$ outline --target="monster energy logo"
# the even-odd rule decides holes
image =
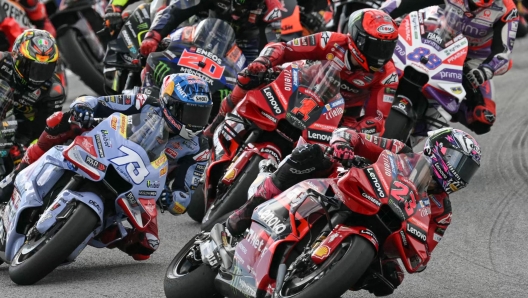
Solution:
[[[222,100],[228,96],[231,92],[231,90],[229,89],[222,89],[218,90],[218,91],[220,95],[221,100]]]
[[[163,62],[161,62],[157,64],[155,69],[154,72],[154,81],[157,85],[161,85],[161,83],[163,79],[168,73],[170,71],[170,67],[165,63]]]
[[[149,27],[147,23],[142,23],[138,25],[137,28],[139,30],[144,30],[148,28]]]

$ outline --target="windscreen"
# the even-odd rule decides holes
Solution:
[[[438,29],[435,30],[435,33],[439,35],[445,43],[453,39],[458,35],[462,33],[462,30],[464,14],[459,9],[454,7],[450,5],[443,10],[439,8],[438,11],[439,19],[440,21]]]
[[[213,53],[221,57],[225,56],[227,51],[230,49],[235,41],[235,35],[234,31],[228,23],[219,19],[209,18],[200,22],[197,26],[194,33],[193,44],[205,50]]]
[[[408,153],[410,154],[398,154],[400,164],[402,165],[402,171],[399,173],[412,181],[416,188],[419,193],[426,192],[429,185],[432,179],[432,174],[430,164],[427,159],[424,155],[420,154]]]
[[[168,132],[164,128],[164,121],[162,117],[156,114],[148,113],[142,113],[128,116],[129,128],[131,132],[129,135],[128,139],[144,148],[148,155],[150,161],[155,161],[164,150],[168,139]]]
[[[321,115],[326,104],[330,102],[341,98],[340,91],[340,75],[339,77],[340,68],[332,61],[325,61],[323,62],[318,62],[300,67],[296,64],[292,62],[292,72],[293,84],[296,89],[288,105],[288,111],[286,119],[294,126],[302,130],[316,121]]]

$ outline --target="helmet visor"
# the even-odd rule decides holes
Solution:
[[[212,105],[198,104],[185,103],[180,101],[171,100],[169,96],[165,94],[164,97],[169,97],[167,101],[168,103],[166,106],[170,114],[178,121],[183,124],[187,128],[194,131],[200,130],[204,128],[208,123],[210,113],[212,109]]]
[[[473,160],[470,156],[466,155],[461,152],[451,148],[446,148],[444,155],[444,159],[453,167],[455,171],[460,177],[464,182],[469,183],[469,182],[479,167],[479,164]]]
[[[362,54],[366,57],[368,61],[369,67],[380,68],[384,65],[391,59],[395,49],[397,43],[397,39],[391,40],[386,40],[378,39],[360,32],[355,26],[351,35],[356,45]]]
[[[39,62],[29,59],[25,57],[19,57],[16,62],[15,67],[25,80],[31,84],[40,84],[52,77],[56,67],[56,62],[47,63]]]

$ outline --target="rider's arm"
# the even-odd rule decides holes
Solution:
[[[149,30],[155,30],[163,37],[168,35],[182,23],[186,20],[204,10],[208,10],[208,1],[204,0],[177,0],[172,3],[164,9],[156,14],[156,16]]]
[[[384,124],[390,112],[394,95],[398,86],[398,76],[393,63],[389,62],[384,66],[385,75],[381,76],[379,81],[370,89],[370,97],[367,101],[365,107],[365,115],[354,128],[359,132],[370,134],[378,134],[382,135],[384,131]]]
[[[153,98],[143,94],[128,95],[104,96],[99,97],[89,96],[78,97],[70,106],[70,109],[79,104],[83,104],[89,106],[94,112],[94,117],[98,118],[107,117],[115,112],[119,112],[128,115],[139,113],[146,104],[154,105],[157,103]]]
[[[425,0],[427,1],[421,0],[388,0],[381,4],[383,5],[379,8],[389,14],[392,18],[396,18],[408,13],[431,6],[442,5],[444,4],[444,0]]]
[[[288,43],[280,42],[268,44],[261,52],[260,56],[268,58],[272,66],[276,66],[285,63],[304,59],[315,60],[326,60],[326,56],[327,48],[331,49],[339,38],[337,33],[333,34],[330,32],[322,32],[289,41]]]
[[[178,142],[169,142],[165,151],[169,161],[169,172],[167,181],[173,181],[171,187],[173,201],[170,204],[168,209],[173,215],[182,214],[186,209],[190,202],[190,200],[200,181],[205,170],[209,154],[208,143],[206,139],[201,136],[196,137],[191,140],[182,140]]]
[[[364,157],[372,161],[376,161],[381,153],[385,150],[388,150],[394,153],[407,153],[412,152],[412,149],[407,146],[402,142],[394,139],[388,139],[367,134],[359,133],[352,129],[346,128],[339,128],[333,132],[332,137],[330,141],[330,145],[342,142],[350,144],[353,149],[355,154],[359,156]]]
[[[507,10],[500,20],[494,24],[493,33],[493,37],[491,47],[491,53],[486,60],[482,63],[482,67],[490,68],[494,75],[501,75],[505,73],[509,70],[510,58],[515,40],[518,23],[518,13],[516,8],[512,1],[504,1],[504,5],[506,6]]]
[[[448,227],[451,222],[452,213],[452,209],[450,199],[446,193],[439,194],[429,195],[429,200],[431,211],[431,219],[429,225],[429,229],[427,233],[427,243],[429,252],[431,253],[442,239],[445,231]]]

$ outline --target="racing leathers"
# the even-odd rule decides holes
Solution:
[[[156,48],[162,38],[167,36],[179,25],[192,16],[197,15],[206,15],[226,21],[232,26],[235,31],[237,44],[248,61],[252,61],[257,57],[260,50],[264,47],[266,43],[277,40],[277,36],[280,32],[280,20],[282,17],[282,4],[277,0],[266,0],[259,4],[253,6],[248,0],[248,4],[242,5],[247,9],[233,10],[231,0],[190,0],[186,1],[178,0],[173,2],[163,10],[159,12],[152,24],[150,29],[141,45],[141,53],[145,55],[156,50]]]
[[[255,192],[243,206],[232,214],[227,220],[226,227],[232,235],[240,235],[251,225],[251,216],[255,207],[279,194],[297,183],[307,179],[326,178],[334,166],[328,159],[324,157],[322,149],[317,145],[305,145],[297,148],[280,164],[278,169],[255,186]],[[375,161],[388,151],[395,153],[411,153],[413,150],[400,141],[359,133],[352,129],[340,128],[333,132],[330,145],[334,150],[333,156],[343,160],[358,155],[366,158],[371,161]],[[442,238],[445,231],[451,222],[452,210],[448,195],[443,191],[428,189],[428,198],[423,199],[419,204],[425,208],[429,207],[431,215],[426,238],[429,256]],[[395,259],[382,259],[382,266],[383,276],[392,283],[392,287],[369,275],[363,276],[356,285],[356,290],[364,289],[378,296],[390,295],[403,280],[403,272]],[[400,155],[402,163],[397,167],[402,176],[408,177],[420,158],[421,153]],[[358,175],[347,175],[351,177],[360,177],[359,172],[363,173],[364,169],[352,167],[348,171],[357,171]],[[426,175],[431,175],[429,164],[425,165]],[[418,272],[424,271],[429,260],[428,258]]]
[[[170,134],[165,151],[168,161],[166,192],[161,196],[169,212],[176,215],[184,213],[192,195],[198,184],[204,171],[209,152],[207,142],[200,133],[191,139],[185,139],[179,135]],[[105,96],[100,97],[86,96],[78,98],[70,105],[72,111],[78,106],[89,107],[93,112],[93,117],[107,117],[113,113],[118,112],[128,115],[140,113],[155,113],[161,116],[161,110],[158,106],[157,99],[143,94],[141,88],[137,88],[129,95]],[[54,146],[62,144],[80,134],[83,130],[76,125],[68,122],[72,112],[58,112],[47,119],[47,127],[40,137],[37,143],[29,147],[21,164],[24,167],[34,162],[48,150]],[[117,247],[138,260],[144,260],[157,249],[159,244],[157,219],[151,215],[151,220],[143,233],[136,230],[128,230],[129,234],[110,248]],[[117,227],[102,233],[101,238],[104,244],[114,239]],[[145,217],[144,222],[149,220]]]
[[[446,4],[444,10],[437,8],[437,16],[440,21],[440,25],[451,35],[451,39],[461,32],[467,39],[469,44],[464,72],[468,77],[473,86],[477,86],[480,94],[467,90],[467,100],[462,102],[459,113],[453,118],[479,134],[488,132],[496,119],[496,108],[493,99],[493,87],[490,80],[495,76],[505,74],[511,67],[511,55],[515,40],[518,24],[518,12],[514,1],[508,0],[494,1],[490,7],[471,10],[467,0],[432,0],[428,1],[414,0],[387,0],[380,9],[388,13],[394,18],[429,6]]]
[[[5,98],[0,98],[0,119],[4,120],[7,114],[11,109],[18,123],[15,133],[15,143],[26,146],[41,135],[46,122],[46,118],[53,114],[54,112],[61,111],[65,98],[64,89],[59,78],[55,73],[50,80],[44,82],[41,87],[33,91],[27,89],[19,88],[13,75],[15,71],[11,52],[0,52],[0,79],[13,89],[13,101]],[[11,154],[12,161],[16,164],[20,162],[20,158]],[[5,143],[1,145],[8,148],[14,144]],[[24,151],[19,149],[14,151]]]
[[[23,19],[18,14],[18,9],[9,9],[11,4],[6,6],[3,6],[0,12],[0,36],[4,35],[0,40],[0,50],[9,50],[14,41],[24,30],[15,18]],[[47,14],[45,5],[37,0],[19,0],[18,2],[22,7],[26,13],[29,20],[36,28],[48,31],[52,36],[56,37],[56,31],[49,19]],[[28,28],[32,25],[23,21],[22,19],[23,25]]]
[[[391,109],[392,102],[398,85],[398,76],[394,65],[391,60],[377,72],[371,73],[350,64],[348,46],[350,37],[344,34],[328,32],[322,32],[292,40],[287,43],[280,42],[268,44],[262,51],[257,61],[261,60],[273,67],[288,62],[305,59],[312,60],[333,60],[340,69],[341,84],[341,94],[345,100],[345,109],[342,122],[342,126],[353,128],[360,132],[372,134],[382,134],[384,130],[384,123]],[[230,112],[244,96],[247,88],[241,84],[242,79],[239,75],[239,81],[232,94],[223,101],[220,113]]]

